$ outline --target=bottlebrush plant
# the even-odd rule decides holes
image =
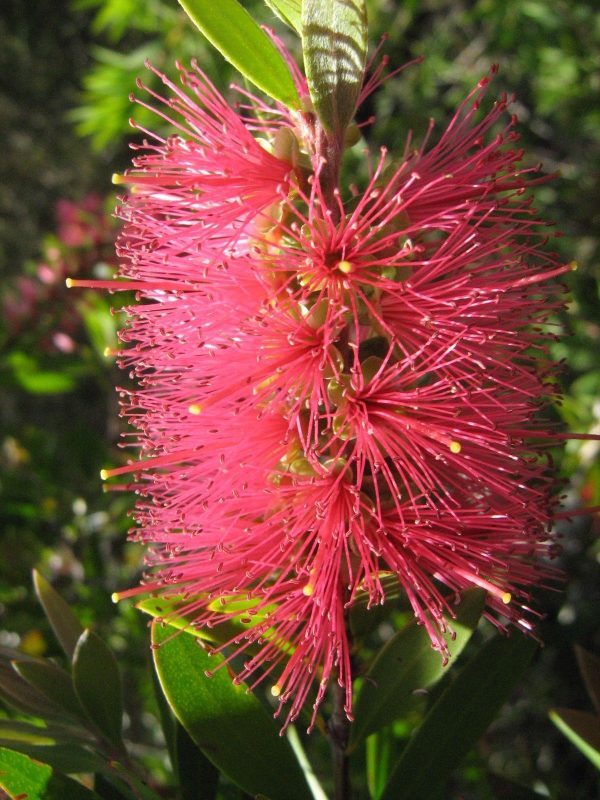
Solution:
[[[109,487],[137,493],[133,539],[147,545],[147,573],[141,586],[120,592],[116,598],[149,595],[140,605],[154,616],[153,643],[156,671],[169,705],[205,756],[246,793],[278,798],[326,796],[303,753],[294,724],[298,719],[330,736],[333,752],[333,791],[337,800],[351,797],[350,759],[366,738],[411,711],[468,641],[482,614],[504,632],[511,626],[530,634],[536,622],[532,590],[555,583],[553,522],[572,513],[560,510],[549,448],[564,438],[543,415],[557,394],[552,319],[565,303],[564,287],[555,279],[574,268],[552,253],[552,232],[532,206],[531,189],[548,179],[524,160],[509,97],[488,98],[494,67],[463,101],[445,128],[364,157],[368,177],[349,181],[343,162],[349,148],[364,148],[354,111],[385,79],[401,80],[378,52],[368,60],[366,13],[361,0],[270,0],[268,4],[301,38],[304,74],[275,35],[261,30],[237,2],[181,1],[203,33],[271,102],[240,88],[237,106],[228,105],[196,62],[179,68],[179,84],[163,76],[164,92],[156,95],[140,82],[136,103],[153,110],[172,131],[165,136],[141,128],[132,168],[114,180],[128,188],[117,213],[124,223],[118,244],[119,275],[110,281],[69,280],[71,286],[135,291],[117,357],[136,385],[120,389],[123,415],[131,425],[138,457],[102,473]],[[377,799],[438,797],[450,773],[491,721],[533,654],[533,640],[514,635],[488,640],[440,695],[397,760],[385,770],[371,750],[370,776],[354,779]],[[406,600],[416,622],[396,632],[375,656],[362,646],[365,622],[382,604],[392,620],[399,595]],[[291,744],[279,739],[262,703],[271,703]]]

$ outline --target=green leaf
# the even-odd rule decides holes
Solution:
[[[55,718],[61,716],[63,712],[61,708],[47,699],[42,693],[32,687],[28,683],[15,673],[13,669],[0,663],[0,698],[18,711],[33,716],[41,718]]]
[[[297,32],[301,33],[301,0],[265,0],[267,6],[275,12],[279,18]]]
[[[0,746],[4,746],[49,765],[55,771],[64,774],[91,773],[107,769],[106,761],[79,745],[72,744],[35,745],[22,742],[16,743],[6,739],[0,733]]]
[[[190,736],[181,724],[176,723],[175,736],[175,762],[174,769],[181,800],[212,800],[216,797],[219,780],[219,772],[210,760],[205,756],[203,752],[198,750]]]
[[[0,663],[2,660],[11,662],[16,661],[20,662],[23,661],[36,661],[37,658],[21,651],[20,650],[2,645],[0,645]]]
[[[85,295],[85,300],[77,303],[77,309],[83,320],[89,339],[99,357],[105,358],[104,354],[107,347],[114,349],[117,344],[117,324],[115,315],[111,314],[109,304],[106,299],[97,293],[90,292]]]
[[[584,680],[587,691],[593,703],[597,713],[600,714],[600,657],[599,657],[588,652],[579,646],[575,646],[575,652],[580,672]]]
[[[83,632],[78,641],[73,658],[73,681],[76,694],[86,714],[99,730],[110,742],[118,747],[123,748],[121,735],[122,723],[122,692],[120,674],[114,654],[100,637],[92,631],[88,629]]]
[[[398,745],[392,734],[391,727],[368,736],[366,743],[366,777],[370,795],[374,800],[378,800],[383,792],[389,776]]]
[[[336,136],[339,142],[343,142],[344,132],[354,115],[363,80],[367,48],[367,28],[365,0],[302,0],[302,43],[306,73],[310,94],[316,111],[325,129]]]
[[[290,108],[299,109],[300,102],[292,76],[284,59],[272,41],[237,0],[179,0],[180,4],[194,23],[204,35],[240,73],[266,93]]]
[[[75,692],[70,674],[51,662],[46,660],[26,661],[13,662],[13,668],[23,679],[50,700],[63,708],[69,713],[75,716],[81,716],[83,711]]]
[[[413,622],[394,635],[381,649],[367,671],[355,708],[355,715],[350,750],[354,749],[365,737],[404,715],[419,703],[419,695],[414,692],[427,689],[443,676],[445,669],[440,653],[432,648],[430,638],[425,628]],[[450,636],[446,637],[452,660],[456,658],[466,645],[477,626],[485,605],[485,592],[478,588],[465,591],[460,604],[456,610],[456,619],[451,623],[456,635],[453,641]]]
[[[212,763],[195,745],[186,730],[175,718],[162,690],[156,671],[152,669],[151,678],[163,732],[169,753],[170,760],[182,800],[212,800],[216,795],[219,779],[219,772]]]
[[[234,685],[226,667],[217,669],[223,657],[217,655],[210,657],[193,637],[172,627],[155,622],[152,626],[153,652],[157,674],[164,693],[175,715],[204,754],[235,783],[250,795],[263,794],[274,800],[306,800],[309,796],[302,772],[287,741],[278,735],[277,727],[255,696],[247,691],[246,684]],[[206,669],[214,673],[212,678],[205,677]]]
[[[17,720],[7,719],[0,719],[0,739],[4,742],[10,741],[13,749],[20,749],[17,744],[48,746],[58,743],[72,743],[76,739],[89,739],[90,734],[82,729],[81,736],[78,729],[67,725],[49,724],[44,727]]]
[[[406,746],[399,759],[382,796],[382,800],[417,800],[434,795],[443,788],[449,778],[491,723],[519,681],[534,653],[537,644],[514,631],[508,639],[498,635],[484,645],[440,696]]]
[[[181,603],[176,599],[167,599],[160,597],[148,597],[136,603],[136,608],[155,618],[159,624],[165,623],[178,630],[182,630],[203,641],[214,644],[228,641],[241,631],[241,627],[229,623],[225,623],[214,628],[208,628],[198,627],[194,625],[195,614],[184,614],[179,609]]]
[[[596,768],[600,770],[600,718],[591,713],[568,709],[555,709],[550,712],[550,719],[569,740],[573,744],[593,763]]]
[[[67,368],[60,370],[44,369],[32,355],[18,351],[13,351],[7,358],[7,362],[12,369],[15,380],[24,390],[32,394],[52,395],[70,392],[75,388],[77,382],[75,373]]]
[[[0,748],[0,786],[12,800],[25,797],[29,800],[100,800],[98,795],[72,779],[54,773],[53,769],[48,765],[35,760],[23,754],[4,748]]]
[[[78,639],[84,630],[78,619],[70,607],[38,571],[34,569],[33,574],[34,588],[40,603],[58,641],[69,659],[72,659]]]
[[[183,631],[205,642],[215,644],[224,644],[263,620],[273,607],[266,607],[248,617],[248,610],[253,609],[256,604],[256,600],[238,599],[230,598],[229,602],[224,602],[222,598],[214,602],[207,601],[207,607],[215,609],[222,613],[232,613],[231,617],[213,628],[201,627],[194,624],[198,611],[185,613],[185,600],[174,597],[167,599],[160,597],[150,597],[136,603],[136,607],[153,617],[160,623],[164,623]],[[266,639],[276,635],[274,629],[266,629],[261,636]],[[257,650],[258,646],[251,645],[245,650],[249,655]],[[281,643],[281,649],[289,653],[289,647]],[[274,642],[278,647],[278,639]]]

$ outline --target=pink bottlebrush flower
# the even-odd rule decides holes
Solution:
[[[157,592],[173,597],[198,626],[214,626],[245,613],[242,633],[221,648],[229,659],[242,653],[247,657],[239,676],[254,686],[269,675],[273,695],[290,704],[286,721],[295,720],[312,692],[315,712],[331,677],[346,688],[346,713],[351,714],[352,679],[346,616],[360,593],[372,604],[384,601],[387,575],[395,575],[434,645],[445,658],[456,593],[475,585],[487,589],[489,617],[531,630],[530,588],[551,580],[554,572],[539,559],[552,554],[553,478],[543,448],[550,440],[537,413],[555,395],[548,320],[561,305],[560,291],[547,280],[570,269],[543,247],[548,237],[525,191],[538,180],[535,169],[523,167],[507,99],[502,97],[486,115],[478,109],[489,84],[486,77],[465,100],[435,145],[407,146],[399,162],[382,152],[364,191],[336,189],[325,198],[323,164],[311,138],[315,116],[276,109],[264,124],[234,112],[196,66],[180,73],[183,89],[162,78],[170,93],[158,113],[178,131],[168,138],[150,135],[124,181],[134,188],[118,212],[126,222],[119,246],[122,280],[97,285],[138,290],[138,303],[130,307],[119,360],[137,382],[137,389],[122,390],[124,415],[134,427],[142,459],[105,472],[106,477],[135,474],[137,539],[148,545],[148,574],[141,588],[122,593]]]

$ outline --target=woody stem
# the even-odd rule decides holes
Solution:
[[[345,689],[335,680],[332,689],[333,711],[328,724],[332,753],[334,781],[334,800],[350,800],[351,795],[348,757],[346,751],[349,738],[350,724],[344,709],[345,699]]]
[[[335,137],[330,137],[318,122],[315,131],[315,144],[316,154],[322,158],[321,172],[319,177],[321,189],[326,206],[331,214],[333,222],[337,224],[340,216],[338,204],[335,199],[334,194],[335,190],[339,188],[340,169],[342,150],[340,143]]]

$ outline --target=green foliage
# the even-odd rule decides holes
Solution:
[[[596,768],[600,771],[600,720],[597,716],[590,713],[569,709],[557,709],[550,712],[550,718],[561,732],[578,748],[583,755],[587,757]]]
[[[123,137],[131,133],[130,119],[132,114],[130,95],[135,87],[137,78],[144,72],[144,62],[148,60],[160,63],[162,53],[158,42],[148,42],[125,54],[100,46],[93,47],[92,54],[96,62],[94,70],[85,77],[81,104],[71,112],[70,116],[80,136],[90,136],[94,146],[99,151],[112,145]],[[155,118],[148,110],[136,108],[135,117],[139,124],[147,125]],[[114,91],[117,86],[121,88],[120,92]]]
[[[165,708],[162,727],[146,669],[147,633],[140,614],[125,600],[116,614],[108,598],[113,590],[134,583],[140,550],[124,543],[130,500],[121,494],[101,495],[97,475],[117,434],[106,421],[113,417],[112,364],[101,359],[105,347],[115,347],[117,317],[109,315],[107,299],[98,294],[67,295],[60,280],[44,293],[36,269],[58,255],[68,275],[107,277],[111,272],[112,233],[98,217],[88,221],[105,236],[101,247],[67,245],[53,229],[53,204],[62,194],[78,198],[79,208],[90,185],[106,193],[110,171],[123,168],[130,115],[153,130],[161,123],[156,116],[127,100],[138,76],[155,89],[154,77],[142,68],[145,57],[171,75],[173,60],[195,57],[223,91],[237,75],[198,34],[175,3],[164,0],[78,0],[78,15],[63,2],[25,4],[9,1],[0,21],[6,89],[0,96],[5,156],[0,167],[3,255],[3,318],[0,324],[2,539],[0,543],[0,698],[5,709],[0,724],[0,746],[6,748],[9,768],[53,777],[92,772],[105,799],[149,796],[140,778],[150,778],[161,797],[191,799],[200,785],[208,798],[237,799],[240,791],[223,777],[217,787],[215,769]],[[371,3],[369,7],[371,43],[386,31],[392,68],[423,54],[427,60],[385,84],[358,113],[363,121],[374,112],[378,123],[362,129],[372,147],[391,143],[400,151],[410,128],[418,136],[434,116],[438,132],[456,105],[495,60],[502,67],[489,93],[516,92],[523,144],[530,163],[541,160],[548,171],[561,170],[558,179],[537,191],[540,214],[555,219],[567,235],[554,243],[566,261],[576,258],[580,268],[570,279],[576,296],[557,324],[570,333],[552,354],[569,362],[557,415],[573,430],[597,429],[600,364],[599,236],[600,104],[596,57],[600,40],[596,3],[536,0],[513,5],[493,0]],[[598,649],[598,547],[585,525],[570,525],[560,563],[571,575],[567,591],[542,600],[550,619],[540,627],[546,644],[514,702],[509,702],[480,745],[474,742],[483,724],[477,702],[487,710],[485,687],[453,681],[454,667],[412,708],[410,720],[397,719],[403,706],[385,708],[388,724],[352,750],[351,765],[360,796],[379,798],[399,754],[420,781],[434,741],[449,728],[457,737],[443,747],[471,748],[464,768],[451,777],[445,796],[532,798],[534,783],[552,796],[586,800],[597,792],[597,772],[577,748],[595,760],[594,714],[571,710],[587,703],[582,688],[572,678],[571,644],[581,640],[593,651]],[[94,621],[121,665],[128,725],[124,733],[128,748],[116,756],[83,709],[73,686],[70,660],[82,630]],[[365,671],[376,672],[375,654],[393,651],[406,611],[403,605],[391,618],[386,609],[358,610],[357,640],[363,649]],[[565,477],[573,479],[572,496],[600,503],[600,468],[595,447],[573,443],[562,463]],[[40,565],[69,599],[48,623],[24,587],[30,567]],[[300,3],[293,0],[243,3],[254,16],[288,37],[275,14],[299,32]],[[474,712],[463,732],[433,713],[454,685],[463,692],[453,708]],[[50,351],[47,342],[71,310],[77,325],[74,352]],[[318,733],[302,741],[319,775],[328,771],[327,740]],[[83,622],[70,634],[59,631],[76,603]],[[79,132],[95,144],[95,154],[72,131],[64,113],[72,107]],[[428,734],[427,759],[409,737],[414,727],[416,743],[437,719],[434,734]],[[356,708],[360,720],[374,688],[364,681]],[[546,719],[550,706],[559,706],[552,719],[578,747],[571,747]],[[171,744],[172,769],[164,763],[161,727]],[[442,671],[437,654],[427,653],[428,669]],[[18,326],[10,327],[9,309],[21,308]],[[66,661],[52,638],[52,627],[66,650]],[[366,761],[369,783],[359,784]],[[35,284],[38,300],[25,304]],[[474,641],[461,658],[473,658]],[[10,279],[19,271],[28,283]]]
[[[103,640],[92,631],[88,629],[81,634],[74,651],[72,660],[73,676],[73,684],[77,697],[89,719],[97,727],[110,743],[119,749],[123,749],[122,734],[122,692],[120,675],[115,657]]]
[[[280,19],[298,33],[301,31],[301,0],[265,0],[266,4],[275,12]]]
[[[65,776],[55,774],[50,766],[37,762],[27,756],[4,748],[0,748],[0,786],[12,800],[19,798],[26,797],[30,800],[100,800],[99,796],[94,792],[87,789],[81,784]]]
[[[299,107],[299,100],[292,76],[282,56],[269,37],[257,24],[246,10],[235,0],[222,0],[217,4],[208,0],[179,0],[180,4],[198,28],[225,58],[246,78],[267,94],[293,109]]]
[[[382,796],[382,800],[394,800],[400,796],[405,800],[420,800],[424,797],[436,797],[443,789],[450,776],[483,734],[517,685],[533,655],[536,644],[515,632],[509,639],[497,635],[476,653],[445,690],[433,706],[397,761]],[[435,770],[431,769],[431,754],[435,754]]]
[[[305,800],[309,795],[302,773],[286,740],[279,736],[277,727],[256,697],[248,692],[245,683],[234,684],[220,655],[210,656],[191,635],[155,621],[152,627],[152,638],[154,659],[159,680],[166,697],[175,714],[194,742],[219,770],[250,794],[262,793],[274,800]]]
[[[367,24],[364,0],[303,0],[301,20],[302,47],[306,77],[314,107],[323,125],[338,141],[338,147],[342,145],[346,128],[353,118],[362,84],[367,48]]]
[[[34,569],[33,580],[36,595],[52,628],[54,633],[69,660],[73,658],[77,644],[84,630],[75,614],[69,606],[38,571]]]
[[[556,726],[591,762],[600,771],[600,658],[586,651],[580,647],[576,647],[576,654],[579,668],[589,695],[595,708],[595,714],[571,709],[555,709],[550,712],[550,718]]]
[[[405,717],[418,706],[422,694],[441,678],[445,669],[440,653],[433,650],[429,636],[424,627],[412,622],[389,639],[372,661],[365,675],[355,708],[350,749],[354,749],[365,737],[397,719]],[[482,590],[472,590],[465,593],[460,605],[456,610],[456,619],[452,622],[453,638],[448,633],[447,642],[451,659],[453,663],[466,645],[477,626],[484,608],[485,594]]]
[[[129,798],[132,791],[134,800],[156,800],[156,796],[139,779],[121,737],[122,714],[120,676],[114,655],[103,640],[91,630],[82,628],[72,611],[60,596],[39,573],[34,573],[34,582],[40,603],[70,663],[70,672],[47,659],[36,658],[5,648],[0,655],[0,697],[18,712],[36,720],[32,723],[15,719],[0,719],[0,786],[12,797],[25,795],[52,800],[62,794],[66,800],[90,800],[98,796],[67,776],[79,773],[96,773],[111,785],[120,797]]]

